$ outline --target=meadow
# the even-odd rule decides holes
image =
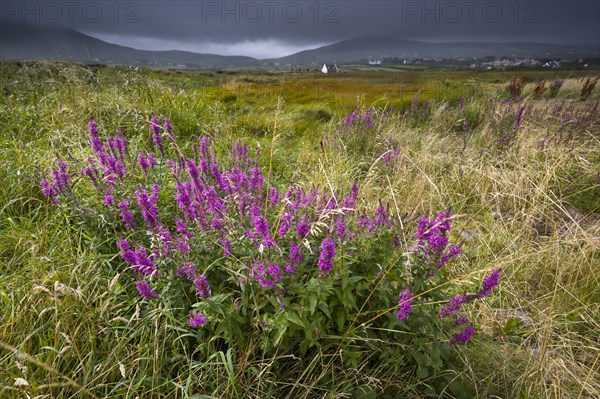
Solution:
[[[599,71],[348,71],[334,75],[315,73],[157,70],[40,62],[0,64],[0,396],[10,398],[489,398],[594,398],[600,395],[600,90],[593,82]],[[208,193],[216,208],[241,208],[189,235],[194,261],[204,274],[174,268],[168,278],[138,277],[140,265],[128,259],[123,239],[145,243],[157,260],[165,245],[156,240],[162,227],[150,211],[158,200],[161,218],[178,214],[188,222],[197,219],[182,198],[187,181],[196,185],[189,161],[210,161],[232,180],[241,171],[256,179],[234,194],[211,172],[226,194]],[[281,243],[295,245],[281,228],[286,222],[287,202],[297,211],[298,227],[309,216],[313,225],[297,237],[306,247],[296,266],[302,275],[244,261],[266,256]],[[130,168],[117,185],[92,184],[83,171],[88,158],[105,166],[101,146],[110,146],[126,137],[128,149],[112,154]],[[473,291],[480,295],[461,310],[475,331],[471,339],[440,328],[441,315],[457,297],[474,299]],[[134,215],[137,226],[154,224],[151,233],[128,226],[111,195],[150,202]],[[258,211],[246,211],[238,203],[246,191],[256,194]],[[427,243],[431,229],[448,239],[438,253]],[[67,162],[71,174],[67,185],[56,184],[63,170],[57,159]],[[136,154],[157,154],[152,167]],[[54,184],[55,192],[43,191],[42,179]],[[245,223],[261,232],[259,236],[241,228]],[[445,254],[450,258],[445,267],[435,267]],[[501,276],[496,287],[488,277],[496,272]],[[357,237],[343,245],[345,235]],[[182,238],[189,233],[177,225]]]

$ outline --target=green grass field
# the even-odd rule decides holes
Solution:
[[[0,397],[13,398],[414,398],[437,397],[525,398],[600,398],[600,90],[597,86],[585,101],[579,98],[584,78],[598,76],[598,71],[474,72],[355,71],[333,75],[310,73],[207,72],[86,67],[63,63],[2,63],[0,75]],[[464,242],[463,252],[446,270],[452,280],[468,286],[472,278],[498,267],[503,275],[496,293],[469,311],[478,332],[469,344],[451,346],[451,359],[441,371],[425,376],[409,363],[404,367],[388,367],[384,353],[393,343],[354,339],[355,350],[343,355],[334,350],[341,337],[327,337],[328,343],[307,352],[264,356],[258,335],[212,352],[194,350],[193,340],[206,341],[218,349],[217,337],[205,336],[170,317],[165,305],[148,306],[136,296],[132,275],[117,253],[113,231],[89,225],[58,210],[42,195],[40,185],[57,156],[67,161],[88,156],[87,121],[95,119],[106,133],[121,129],[134,147],[149,141],[149,120],[153,115],[170,117],[185,152],[202,136],[211,137],[218,156],[239,139],[260,152],[259,163],[272,171],[272,182],[344,191],[352,181],[361,186],[361,205],[387,204],[412,218],[450,208],[454,216],[451,239]],[[334,144],[341,119],[357,108],[373,107],[373,128]],[[509,80],[526,74],[530,78],[518,103],[503,105]],[[536,81],[565,79],[557,95],[533,95]],[[400,152],[392,166],[381,161],[389,140]],[[414,97],[430,102],[425,111],[417,112],[411,106]],[[525,106],[520,127],[514,131],[513,112]]]

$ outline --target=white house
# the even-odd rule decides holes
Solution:
[[[335,73],[339,71],[339,70],[336,64],[324,64],[321,70],[323,74],[324,73]]]

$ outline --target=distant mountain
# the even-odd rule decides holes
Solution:
[[[399,58],[409,59],[418,58],[480,58],[490,56],[500,57],[504,56],[526,58],[573,58],[600,57],[599,49],[594,47],[560,45],[531,43],[480,43],[470,42],[448,43],[435,43],[396,39],[385,37],[361,37],[340,42],[310,50],[303,51],[271,61],[296,64],[319,64],[327,62],[333,62],[343,64],[368,59]]]
[[[95,63],[169,67],[205,68],[248,67],[277,63],[281,65],[319,65],[325,63],[349,64],[371,59],[397,58],[404,59],[427,58],[465,58],[502,57],[570,59],[600,57],[600,50],[594,47],[528,43],[435,43],[396,39],[387,37],[364,37],[341,41],[330,45],[303,51],[283,57],[266,60],[260,60],[243,56],[227,56],[180,51],[154,51],[140,50],[105,42],[69,28],[51,26],[5,25],[0,26],[0,59],[31,60],[39,59],[66,60],[82,63]]]
[[[181,66],[203,68],[256,65],[257,60],[251,57],[237,56],[226,56],[179,51],[152,51],[140,50],[105,42],[69,28],[55,27],[39,27],[20,25],[2,25],[0,29],[0,59],[32,60],[38,59],[65,60],[83,63],[97,63],[154,66]]]

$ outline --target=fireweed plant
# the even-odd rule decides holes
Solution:
[[[261,338],[264,350],[279,353],[301,353],[351,332],[401,343],[385,351],[409,351],[425,375],[428,368],[440,369],[446,344],[467,343],[474,334],[474,324],[460,311],[467,303],[489,296],[499,280],[500,272],[494,269],[476,292],[449,296],[445,269],[449,261],[461,254],[461,245],[449,243],[452,215],[448,212],[418,219],[412,252],[403,252],[406,225],[383,204],[372,210],[359,205],[360,186],[353,184],[343,193],[304,189],[295,185],[284,188],[272,185],[246,144],[236,142],[225,161],[218,159],[208,137],[201,138],[195,147],[193,156],[185,156],[178,145],[175,131],[168,119],[151,118],[148,141],[153,151],[134,152],[122,132],[118,131],[114,137],[103,137],[94,121],[89,122],[90,153],[85,161],[66,162],[59,159],[47,178],[41,181],[41,190],[51,203],[72,214],[80,210],[101,214],[116,234],[116,247],[131,276],[141,300],[152,306],[163,301],[181,322],[210,336],[222,337],[230,344],[239,344],[254,335]],[[370,112],[359,115],[361,128],[370,128]],[[78,194],[85,187],[96,196]],[[344,130],[355,124],[358,119],[344,123]]]

